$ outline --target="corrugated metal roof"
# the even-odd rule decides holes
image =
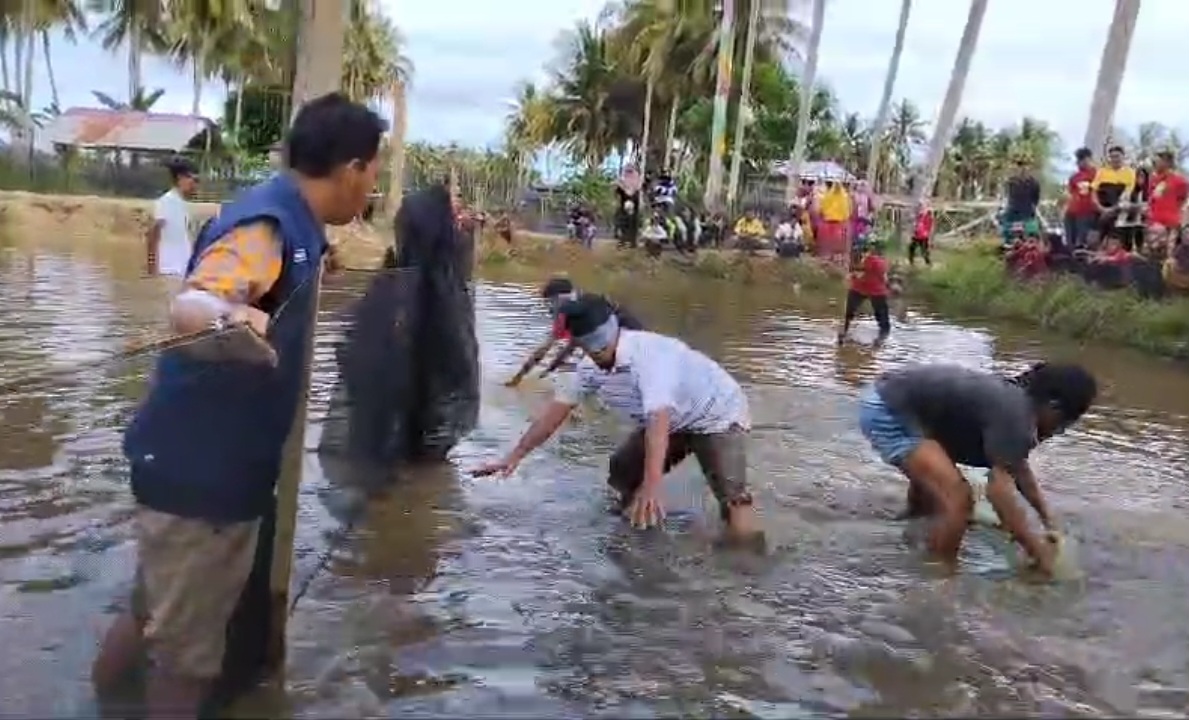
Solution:
[[[829,179],[847,181],[853,181],[856,177],[840,165],[832,161],[810,161],[801,163],[800,170],[800,177],[804,179]],[[779,161],[773,164],[773,174],[787,176],[788,170],[788,161]]]
[[[179,151],[205,130],[214,127],[214,123],[204,117],[91,108],[70,108],[47,124],[42,131],[42,136],[48,143],[80,147],[172,152]]]

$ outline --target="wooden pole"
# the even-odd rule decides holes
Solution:
[[[303,390],[284,446],[273,511],[262,520],[254,567],[227,630],[227,642],[222,675],[210,699],[212,707],[221,707],[268,676],[282,677],[286,658],[286,630],[291,601],[293,555],[299,495],[305,457],[305,432],[322,274],[320,267],[309,291],[313,293],[306,332],[302,363]],[[339,0],[296,0],[300,5],[296,72],[293,91],[293,117],[306,101],[340,89],[346,12],[350,5]]]
[[[304,388],[284,450],[282,467],[276,493],[277,516],[270,573],[271,614],[269,648],[269,670],[283,671],[285,655],[285,632],[289,613],[292,567],[299,493],[305,456],[304,442],[320,292],[321,271],[314,280],[312,308],[310,313],[302,372]],[[302,0],[298,40],[298,60],[294,86],[294,117],[304,102],[341,89],[344,36],[350,4],[335,0]]]

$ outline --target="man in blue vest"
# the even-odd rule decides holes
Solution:
[[[142,649],[150,660],[146,691],[147,717],[194,718],[223,660],[225,630],[250,573],[258,540],[260,520],[273,504],[282,450],[305,386],[303,372],[320,266],[329,251],[324,226],[346,224],[364,210],[377,178],[379,144],[385,125],[375,113],[337,93],[315,99],[301,108],[285,140],[286,169],[227,204],[197,240],[183,289],[169,309],[173,328],[179,335],[246,324],[271,345],[264,361],[213,356],[198,343],[162,354],[147,397],[127,430],[124,442],[137,509],[136,524],[139,564],[131,612],[114,623],[95,662],[92,676],[100,692],[115,682]]]

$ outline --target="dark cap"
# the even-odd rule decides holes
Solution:
[[[568,278],[558,276],[551,278],[545,283],[541,290],[540,296],[545,299],[550,299],[561,295],[565,295],[573,293],[575,289],[572,281]]]
[[[605,297],[595,294],[585,294],[576,299],[568,301],[559,308],[559,312],[563,315],[566,329],[574,336],[579,337],[589,334],[607,322],[614,314],[614,306]]]
[[[190,160],[181,156],[176,156],[167,161],[166,167],[173,179],[196,176],[198,174],[196,168]]]

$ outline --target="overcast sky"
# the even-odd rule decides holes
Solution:
[[[410,100],[409,139],[476,146],[496,143],[518,81],[543,78],[542,67],[553,55],[556,35],[580,19],[596,17],[604,0],[527,0],[518,4],[488,0],[380,0],[404,32],[416,71]],[[961,113],[998,125],[1011,124],[1026,113],[1045,120],[1061,133],[1068,148],[1076,147],[1083,134],[1099,59],[1114,0],[990,0]],[[1150,120],[1189,129],[1189,98],[1185,70],[1185,30],[1189,28],[1189,3],[1184,0],[1144,0],[1116,118],[1125,128]],[[873,116],[897,25],[900,0],[829,0],[819,73],[836,90],[844,110]],[[961,0],[915,0],[895,97],[910,97],[929,119],[935,114],[945,89],[968,7]],[[125,55],[111,55],[89,40],[73,47],[60,40],[55,46],[55,63],[64,107],[95,104],[89,91],[98,89],[122,98],[127,91]],[[188,73],[155,58],[145,62],[145,86],[167,90],[158,110],[188,113],[192,101]],[[207,86],[202,106],[205,115],[219,117],[223,91],[220,83]],[[35,107],[48,104],[50,90],[40,62],[35,73]]]

